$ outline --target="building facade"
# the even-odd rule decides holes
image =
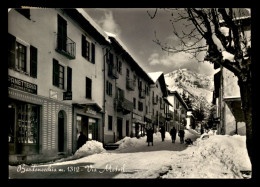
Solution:
[[[9,158],[10,162],[25,161],[40,161],[46,159],[51,159],[72,154],[76,151],[77,135],[81,130],[90,140],[94,139],[100,141],[102,140],[102,116],[103,94],[98,88],[92,85],[103,85],[103,52],[102,45],[107,41],[88,23],[79,9],[11,9],[8,13],[8,107],[9,131],[8,135],[9,147]]]
[[[173,113],[173,117],[171,122],[170,124],[171,128],[174,125],[177,131],[181,129],[179,128],[182,128],[181,123],[186,127],[188,128],[187,125],[187,118],[191,118],[187,116],[188,107],[181,97],[177,91],[170,91],[169,89],[168,98],[168,99],[172,106],[169,107],[169,110]]]

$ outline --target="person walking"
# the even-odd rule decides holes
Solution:
[[[172,143],[175,143],[176,137],[176,127],[175,129],[174,125],[170,131],[170,134],[172,139]]]
[[[178,133],[178,135],[180,138],[180,142],[181,144],[184,143],[184,137],[185,133],[183,129],[181,128]]]
[[[165,137],[165,127],[166,126],[162,125],[160,130],[162,141],[164,141]]]
[[[78,149],[83,146],[86,142],[87,141],[87,137],[82,133],[84,132],[80,132],[80,134],[78,138],[77,145],[77,149]]]
[[[149,125],[146,129],[147,137],[147,142],[149,147],[151,142],[152,146],[153,146],[153,132],[154,132],[153,128]]]

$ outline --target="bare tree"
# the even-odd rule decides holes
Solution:
[[[154,42],[158,44],[163,50],[171,53],[186,52],[190,54],[199,61],[207,61],[216,65],[220,65],[234,73],[234,74],[238,79],[238,84],[240,88],[241,101],[246,125],[246,144],[251,163],[253,163],[253,152],[252,113],[252,75],[251,52],[251,39],[246,34],[245,30],[251,31],[250,14],[247,18],[249,24],[245,25],[244,19],[246,15],[243,9],[223,8],[175,8],[169,9],[163,9],[171,14],[171,20],[174,35],[179,39],[180,43],[177,47],[170,45],[161,43],[155,34],[155,38]],[[152,20],[158,11],[156,10],[152,17],[149,13]],[[182,24],[182,28],[176,27],[177,24]]]

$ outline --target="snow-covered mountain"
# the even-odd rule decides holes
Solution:
[[[192,103],[192,107],[193,109],[198,108],[200,104],[206,108],[207,109],[209,109],[211,105],[214,87],[213,76],[209,76],[191,71],[187,69],[179,69],[164,75],[165,77],[166,84],[168,85],[168,89],[172,91],[176,91],[180,94],[185,93],[190,99]]]

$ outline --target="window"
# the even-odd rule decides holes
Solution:
[[[72,91],[72,68],[68,67],[67,68],[67,91]]]
[[[91,99],[92,97],[92,80],[87,77],[86,78],[86,98]]]
[[[143,111],[143,103],[139,101],[138,104],[138,109],[139,111]]]
[[[117,70],[121,75],[122,73],[122,62],[118,59],[120,58],[116,57],[117,66]]]
[[[112,116],[108,116],[108,130],[112,130],[113,121],[113,117]]]
[[[126,77],[129,78],[130,77],[130,73],[128,67],[126,70]]]
[[[58,44],[57,46],[58,50],[63,51],[67,51],[67,21],[64,19],[59,15],[58,16]]]
[[[137,79],[136,75],[132,76],[134,77],[134,82],[135,84],[133,85],[136,85],[136,79]]]
[[[16,56],[15,65],[15,69],[22,70],[20,71],[26,72],[26,47],[23,45],[17,42],[16,43]]]
[[[133,101],[134,109],[136,109],[136,98],[133,98]]]
[[[107,95],[112,96],[112,85],[108,80],[106,83],[106,91]]]
[[[85,36],[83,34],[82,37],[82,56],[88,60],[89,61],[90,60],[89,55],[90,57],[90,43],[87,41]]]
[[[126,120],[126,136],[129,136],[129,120]]]
[[[15,10],[27,18],[30,19],[30,9],[28,8],[24,9],[26,8],[19,8],[15,9]]]
[[[62,89],[64,89],[64,67],[61,65],[59,63],[56,59],[53,59],[53,85],[58,87]]]

